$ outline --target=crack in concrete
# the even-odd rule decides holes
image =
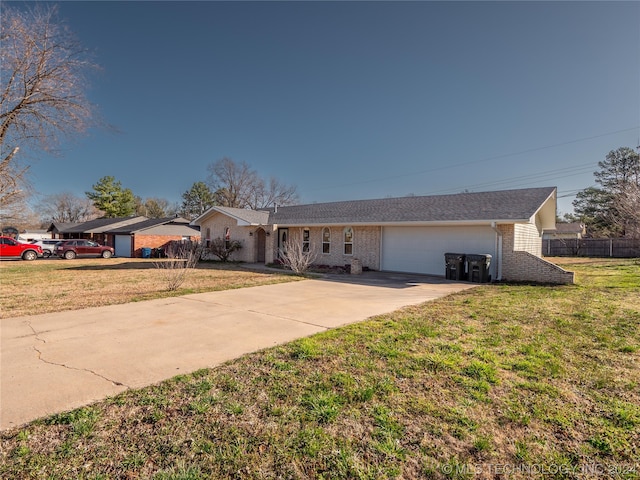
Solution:
[[[128,389],[132,388],[127,385],[119,381],[113,380],[90,369],[82,368],[75,367],[60,363],[53,362],[43,358],[43,352],[34,345],[32,349],[38,353],[38,360],[46,364],[62,367],[70,370],[83,371],[91,374],[106,381],[107,381],[116,386],[123,386]],[[30,328],[33,333],[35,339],[40,342],[46,345],[46,341],[44,339],[40,338],[38,332],[35,330],[30,321],[25,321],[26,325]]]
[[[310,322],[297,319],[269,313],[248,309],[247,310],[245,310],[249,312],[254,313],[284,320],[308,325],[328,330],[332,328],[322,325]]]
[[[271,317],[294,322],[308,325],[328,330],[332,328],[326,326],[298,319],[255,310],[249,309],[241,309],[236,306],[219,302],[212,301],[208,301],[196,299],[187,299],[189,300],[201,303],[207,304],[211,304],[234,309]]]

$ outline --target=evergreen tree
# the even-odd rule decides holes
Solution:
[[[103,212],[105,217],[111,218],[131,216],[135,211],[135,198],[131,190],[127,188],[123,188],[120,181],[116,181],[114,177],[110,176],[104,176],[93,187],[93,192],[85,192],[87,197],[92,201],[94,206],[99,210]]]
[[[213,193],[205,183],[200,181],[193,184],[190,190],[186,191],[182,195],[183,200],[182,205],[182,212],[185,217],[191,220],[197,217],[216,204]]]
[[[640,199],[638,193],[640,189],[640,156],[629,147],[621,147],[608,153],[604,161],[598,163],[600,170],[593,173],[600,187],[589,187],[578,193],[573,203],[575,212],[586,225],[590,234],[594,236],[640,236]]]

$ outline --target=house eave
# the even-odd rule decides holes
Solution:
[[[454,220],[422,221],[383,222],[328,222],[284,223],[274,224],[275,227],[283,228],[306,227],[318,227],[357,226],[367,227],[378,226],[429,226],[433,227],[440,226],[490,226],[500,224],[531,223],[527,217],[522,219],[497,219],[475,220]]]

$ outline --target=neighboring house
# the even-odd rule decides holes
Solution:
[[[142,216],[135,217],[105,218],[97,219],[86,222],[70,224],[51,224],[49,229],[57,238],[66,239],[80,238],[92,240],[102,244],[114,247],[116,256],[125,257],[142,256],[141,248],[155,248],[166,247],[171,241],[182,240],[200,241],[200,232],[189,225],[189,220],[178,217],[172,217],[157,219],[152,219]]]
[[[234,253],[232,259],[246,262],[275,263],[288,241],[301,242],[304,249],[316,255],[315,264],[344,267],[356,258],[365,269],[405,272],[445,276],[445,253],[491,254],[490,272],[492,279],[498,280],[573,283],[573,274],[541,258],[542,230],[555,228],[556,202],[556,188],[549,187],[501,191],[432,196],[417,196],[276,207],[259,211],[213,206],[191,223],[200,227],[203,242],[208,243],[217,238],[240,241],[244,247]]]
[[[554,229],[545,229],[543,232],[543,240],[558,239],[580,239],[584,237],[586,233],[586,228],[584,224],[580,223],[557,223]]]
[[[80,224],[79,222],[74,223],[70,223],[52,222],[47,231],[51,233],[52,238],[58,238],[62,239],[63,235],[61,232],[76,226]]]
[[[168,217],[170,218],[151,219],[125,226],[109,230],[107,233],[113,236],[116,256],[127,257],[142,257],[142,248],[161,248],[166,249],[168,243],[181,240],[200,242],[200,231],[190,226],[189,220],[179,217]]]
[[[85,222],[56,224],[52,223],[48,230],[52,232],[56,238],[67,239],[89,239],[104,245],[115,246],[109,242],[108,230],[140,222],[148,218],[140,215],[135,217],[99,218]]]

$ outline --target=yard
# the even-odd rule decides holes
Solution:
[[[576,273],[577,285],[555,287],[511,284],[487,285],[243,357],[213,369],[202,370],[139,390],[132,390],[102,402],[1,433],[0,478],[142,478],[165,479],[236,478],[640,478],[640,262],[636,260],[586,259],[555,259]],[[161,295],[161,287],[138,285],[146,273],[139,267],[106,268],[102,261],[72,264],[90,275],[107,270],[113,283],[131,282],[121,290],[137,289],[132,298],[118,292],[96,293],[96,297],[118,297],[118,302]],[[41,261],[29,263],[0,264],[3,281],[30,283],[29,268],[35,269],[50,294],[56,292],[58,282],[74,285],[79,280],[78,269],[68,275]],[[3,288],[2,309],[27,313]],[[81,308],[68,286],[67,303],[54,308]],[[195,275],[224,276],[221,270],[205,268]],[[27,298],[38,299],[35,291]]]
[[[255,272],[234,265],[215,262],[201,262],[196,269],[189,270],[181,287],[175,291],[167,291],[166,270],[155,267],[164,260],[155,260],[128,258],[62,260],[53,258],[34,262],[16,261],[0,261],[0,275],[3,287],[0,294],[0,318],[3,318],[132,302],[156,298],[189,294],[298,280],[300,278],[290,275]]]

